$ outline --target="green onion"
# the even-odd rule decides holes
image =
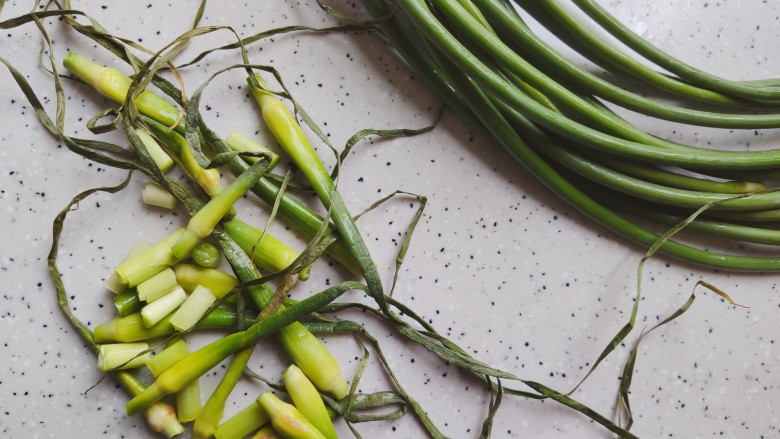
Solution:
[[[223,415],[225,404],[229,396],[244,373],[250,357],[254,351],[255,346],[249,346],[240,351],[235,354],[231,363],[224,375],[196,418],[193,427],[193,437],[199,439],[206,439],[212,437]]]
[[[242,439],[265,424],[270,420],[264,409],[256,402],[252,402],[249,406],[218,426],[214,432],[215,439]]]
[[[317,388],[323,391],[331,393],[338,398],[342,398],[346,393],[348,385],[341,372],[338,361],[332,356],[320,341],[298,322],[294,322],[280,330],[278,336],[283,346],[293,360],[309,377]],[[216,236],[223,248],[224,253],[236,273],[243,282],[251,282],[257,280],[259,275],[252,265],[245,252],[223,232]],[[273,299],[274,293],[265,284],[248,287],[248,293],[259,309],[265,309]],[[283,305],[278,307],[279,312],[286,311]]]
[[[173,268],[179,285],[183,287],[186,291],[193,291],[199,284],[209,289],[213,295],[219,299],[236,287],[239,283],[236,277],[218,270],[184,263],[178,263]]]
[[[273,428],[284,436],[291,439],[325,439],[325,436],[300,413],[293,405],[285,403],[270,392],[266,392],[259,397],[257,402],[269,415]]]
[[[177,418],[176,411],[169,405],[163,402],[157,402],[144,410],[144,414],[148,421],[150,428],[154,431],[162,433],[169,438],[176,436],[184,432],[185,428],[181,424]]]
[[[69,70],[96,89],[101,94],[117,102],[124,102],[130,85],[132,81],[129,77],[112,68],[97,66],[74,52],[68,52],[62,63]],[[178,120],[179,112],[173,105],[145,89],[135,100],[136,105],[142,114],[151,113],[156,114],[161,122],[168,126],[174,126]]]
[[[151,244],[143,241],[139,241],[134,245],[122,260],[120,264],[132,259],[142,254],[152,246]],[[126,290],[127,289],[127,285],[119,280],[115,272],[112,272],[111,276],[105,281],[105,286],[111,291],[118,294]]]
[[[269,170],[273,168],[276,164],[278,162],[279,156],[248,137],[234,130],[225,140],[225,144],[234,151],[239,152],[247,152],[257,154],[263,154],[270,155]],[[259,159],[259,157],[244,156],[246,157],[241,157],[250,164],[256,163]]]
[[[176,404],[179,422],[190,422],[196,419],[202,408],[201,403],[200,387],[199,380],[195,379],[178,392],[176,394]]]
[[[279,332],[279,339],[282,344],[297,366],[301,368],[309,379],[314,383],[319,390],[329,393],[339,399],[343,398],[348,392],[348,384],[343,376],[338,362],[330,353],[320,340],[309,331],[300,322],[294,322]]]
[[[129,260],[122,263],[116,268],[115,272],[120,282],[132,287],[137,285],[178,262],[179,260],[175,256],[171,250],[172,246],[184,232],[184,228],[179,228],[168,236],[139,255]]]
[[[135,343],[129,343],[107,344],[100,345],[98,356],[98,370],[104,372],[121,369],[130,369],[140,367],[150,358],[149,345],[144,342],[137,342]]]
[[[336,188],[333,181],[294,117],[283,103],[269,91],[265,82],[259,74],[246,79],[255,98],[261,109],[262,117],[280,145],[308,180],[323,205],[330,210],[333,221],[342,238],[352,251],[354,258],[367,282],[370,295],[377,301],[384,312],[388,312],[380,277],[375,264],[371,257],[354,220]]]
[[[135,133],[143,143],[147,150],[147,151],[157,166],[163,173],[168,171],[173,166],[174,162],[151,135],[146,131],[140,128],[135,128]]]
[[[189,348],[186,342],[182,339],[178,339],[167,345],[165,349],[158,354],[150,358],[146,361],[146,365],[155,377],[159,376],[163,372],[180,360],[190,354]],[[198,380],[194,380],[176,394],[177,406],[177,416],[179,421],[184,422],[192,421],[199,412],[201,408],[200,387]]]
[[[282,439],[283,437],[278,433],[274,430],[272,426],[265,426],[257,431],[257,432],[250,437],[250,439]]]
[[[337,435],[331,419],[324,403],[316,388],[314,386],[298,367],[291,365],[282,373],[282,377],[285,388],[295,406],[302,415],[328,439],[337,439]]]
[[[141,314],[144,326],[148,327],[152,327],[174,311],[188,298],[183,288],[177,286],[171,291],[167,293],[153,302],[148,304],[141,309]]]
[[[218,267],[222,259],[219,250],[214,246],[206,242],[201,242],[192,251],[191,257],[195,263],[203,267],[212,268]]]
[[[186,299],[184,302],[174,314],[170,321],[171,325],[178,331],[184,331],[189,329],[195,325],[205,314],[211,305],[216,301],[216,297],[205,287],[198,285],[195,289]]]
[[[184,124],[180,123],[171,129],[178,116],[178,110],[162,98],[155,97],[154,103],[145,96],[154,94],[145,89],[135,101],[144,122],[156,138],[178,154],[184,171],[199,183],[212,197],[221,191],[216,170],[203,170],[192,155],[187,142],[183,135],[185,131]],[[99,92],[118,102],[124,102],[131,80],[116,70],[97,66],[79,55],[70,51],[64,62],[65,67],[96,88],[94,79],[107,69],[106,75],[117,79],[102,82]],[[303,204],[284,193],[279,204],[279,214],[309,239],[315,236],[322,225],[323,219]],[[336,241],[325,250],[347,269],[359,275],[360,269],[356,265],[348,245],[340,241]],[[272,182],[262,179],[253,186],[252,191],[268,204],[273,205],[276,201],[279,190]],[[236,176],[245,172],[250,166],[237,157],[228,163],[231,172]],[[215,151],[219,153],[228,151]]]
[[[176,198],[168,192],[163,187],[153,183],[147,183],[142,190],[142,199],[144,203],[151,205],[168,209],[172,209],[176,206],[177,202]]]
[[[190,353],[189,347],[185,341],[181,339],[177,339],[172,343],[168,345],[159,353],[151,357],[146,361],[145,365],[152,373],[156,377],[166,370],[182,358]]]
[[[188,256],[199,242],[210,235],[216,225],[231,209],[233,205],[266,171],[267,163],[259,162],[251,166],[248,171],[242,174],[226,187],[225,190],[215,196],[191,218],[185,230],[171,249],[176,258],[180,260]]]
[[[177,280],[174,272],[171,268],[167,268],[136,286],[136,288],[139,299],[144,301],[150,303],[170,292],[177,286]]]
[[[223,226],[228,235],[245,251],[258,266],[273,273],[284,270],[298,257],[298,253],[276,238],[234,217],[229,221],[224,222]],[[307,267],[299,273],[299,279],[304,280],[308,279],[311,267]]]
[[[209,196],[213,197],[224,191],[220,178],[219,172],[215,169],[206,169],[201,166],[193,155],[189,144],[185,138],[178,132],[152,118],[146,117],[142,117],[142,119],[153,135],[173,152],[175,153],[182,171],[199,185]]]
[[[132,342],[157,338],[171,335],[176,332],[170,322],[172,314],[164,318],[152,327],[148,328],[143,324],[143,319],[140,312],[114,319],[95,328],[94,336],[96,343],[125,342]],[[236,312],[226,308],[216,308],[208,314],[197,324],[195,328],[210,329],[232,329],[236,323]],[[251,315],[246,315],[245,321],[250,324],[254,319]]]
[[[123,317],[139,311],[143,305],[135,290],[131,289],[118,294],[114,298],[114,305],[118,312],[119,316]]]

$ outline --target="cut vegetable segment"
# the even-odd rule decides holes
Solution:
[[[313,425],[292,405],[284,402],[270,392],[266,392],[259,397],[257,401],[269,415],[273,428],[284,436],[291,439],[326,439],[326,437]]]
[[[135,290],[131,289],[114,296],[114,305],[117,310],[120,317],[123,317],[139,311],[143,305]]]
[[[228,234],[260,268],[274,273],[286,269],[298,256],[297,252],[275,237],[236,218],[224,222],[223,226]],[[306,267],[299,274],[299,280],[305,280],[309,277],[310,267]]]
[[[271,156],[269,170],[273,168],[278,161],[279,156],[255,141],[237,131],[233,131],[225,140],[226,145],[234,151],[241,152],[248,152],[260,154],[266,154]],[[241,157],[250,164],[256,163],[259,159],[259,157],[254,157],[247,156]]]
[[[283,439],[283,437],[278,433],[270,425],[262,428],[250,437],[250,439]]]
[[[184,228],[179,228],[168,236],[139,255],[129,260],[122,263],[116,268],[115,272],[119,281],[131,287],[137,285],[178,262],[180,260],[176,258],[171,250],[171,246],[175,243],[184,232]]]
[[[262,426],[267,423],[270,419],[266,411],[258,403],[254,402],[237,414],[221,424],[215,429],[214,436],[218,439],[240,439],[245,437]]]
[[[144,301],[150,303],[170,292],[177,286],[177,282],[175,273],[172,268],[167,268],[143,282],[136,287],[139,299]]]
[[[142,190],[142,199],[144,203],[168,209],[172,209],[176,206],[177,202],[176,198],[161,186],[154,183],[147,183]]]
[[[185,340],[179,339],[165,348],[164,350],[148,359],[145,363],[146,367],[152,372],[153,376],[157,377],[164,371],[191,352]]]
[[[188,223],[187,227],[172,247],[172,254],[180,260],[188,256],[199,242],[209,236],[219,221],[232,209],[233,205],[245,192],[251,188],[262,175],[266,172],[267,164],[263,162],[258,162],[228,185],[222,192],[212,198],[209,202],[193,215]]]
[[[187,298],[185,291],[181,287],[177,287],[170,292],[144,307],[141,311],[141,315],[143,319],[143,324],[148,328],[155,325],[157,323],[177,309]]]
[[[202,242],[193,249],[191,257],[195,263],[203,267],[212,268],[217,267],[221,261],[221,255],[218,249],[214,246],[206,242]]]
[[[337,439],[337,435],[330,417],[323,401],[317,390],[311,382],[297,366],[292,365],[282,373],[283,383],[295,406],[301,413],[310,422],[328,439]]]
[[[201,319],[212,304],[216,301],[216,297],[206,288],[199,285],[195,289],[174,314],[170,321],[173,327],[179,331],[184,331],[194,326],[197,321]]]
[[[149,345],[144,342],[138,342],[134,343],[128,343],[108,344],[100,345],[98,356],[98,370],[103,372],[141,367],[151,356],[150,352],[143,353],[149,349]]]
[[[140,241],[133,246],[120,263],[121,264],[130,260],[140,255],[153,246],[149,243],[144,241]],[[118,294],[126,290],[128,285],[120,281],[115,272],[113,272],[109,278],[105,282],[105,286],[111,291]]]
[[[193,291],[199,284],[208,288],[215,297],[221,298],[235,287],[239,283],[236,277],[218,270],[185,263],[180,263],[173,267],[178,283],[187,291]]]
[[[158,167],[163,173],[168,171],[173,166],[174,162],[151,135],[146,131],[140,128],[136,128],[134,131],[136,135],[140,138],[147,151]]]

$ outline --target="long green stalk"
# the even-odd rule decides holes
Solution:
[[[211,234],[217,224],[232,208],[234,203],[244,195],[267,170],[269,164],[263,160],[254,164],[245,172],[228,185],[225,190],[215,196],[191,218],[185,230],[171,248],[174,256],[180,260],[189,255],[196,245]]]
[[[378,303],[384,312],[388,312],[380,276],[353,218],[335,186],[333,181],[297,122],[285,105],[272,94],[268,90],[263,79],[258,74],[253,78],[247,78],[250,88],[261,109],[264,120],[278,142],[309,182],[325,208],[330,210],[334,224],[341,237],[350,248],[353,256],[367,282],[369,293]]]
[[[459,80],[458,84],[449,81],[447,89],[453,91],[447,95],[449,100],[464,111],[468,107],[470,113],[479,118],[481,125],[499,141],[509,152],[550,189],[573,206],[602,225],[627,238],[644,246],[649,246],[656,242],[658,235],[625,219],[595,201],[563,178],[532,150],[518,135],[492,103],[490,103],[475,80]],[[662,245],[661,252],[670,256],[714,268],[725,268],[734,270],[771,271],[780,269],[780,258],[766,257],[747,257],[714,253],[696,248],[669,240]],[[416,0],[401,0],[397,3],[411,16],[415,17],[427,25],[432,18],[424,7],[417,4]],[[421,69],[420,74],[434,74],[439,70],[444,70],[446,78],[452,79],[471,71],[461,68],[445,68],[446,64],[437,63],[437,70],[427,71]],[[438,35],[438,32],[447,32],[434,25],[431,35],[432,41],[439,42],[448,37]],[[470,59],[467,54],[461,54],[453,57],[458,60]],[[420,50],[419,46],[407,45],[408,50]],[[452,45],[442,43],[445,48],[452,48]],[[441,80],[444,76],[439,76],[437,80]]]
[[[415,24],[419,30],[486,91],[518,109],[534,122],[590,147],[620,156],[648,162],[701,168],[742,169],[755,169],[768,168],[780,165],[780,151],[776,150],[743,152],[710,150],[679,145],[667,148],[660,148],[613,136],[573,121],[531,99],[502,77],[496,74],[487,66],[468,51],[436,18],[422,0],[398,0],[397,4]],[[465,13],[458,5],[446,0],[437,0],[470,35],[484,43],[484,47],[493,49],[506,58],[507,62],[520,69],[514,73],[522,73],[526,63],[517,57],[493,35],[486,33],[478,22]],[[560,98],[566,99],[574,105],[583,106],[583,114],[610,131],[625,132],[626,127],[610,118],[602,111],[592,111],[588,104],[561,87],[555,86]],[[529,81],[532,85],[552,86],[551,82],[539,80]]]
[[[170,321],[173,315],[168,316],[150,328],[145,327],[140,312],[123,317],[119,317],[96,327],[94,332],[95,342],[100,343],[123,342],[132,342],[152,339],[171,335],[176,332]],[[199,329],[230,329],[235,326],[237,317],[235,311],[225,308],[216,308],[197,323],[195,327]],[[246,322],[251,323],[253,316],[246,316]]]
[[[683,62],[671,56],[666,52],[655,47],[639,36],[613,16],[594,0],[572,0],[576,5],[591,18],[624,44],[639,54],[663,68],[694,84],[724,93],[751,99],[780,99],[780,87],[772,86],[763,86],[755,83],[731,81],[708,73]]]
[[[626,75],[662,90],[705,103],[729,106],[738,108],[748,105],[777,105],[777,102],[752,98],[748,99],[727,94],[712,90],[704,84],[697,86],[673,76],[661,73],[625,54],[595,34],[592,29],[586,26],[558,4],[549,1],[537,2],[522,0],[505,0],[505,4],[510,5],[513,1],[521,7],[571,48],[606,70]]]
[[[752,129],[777,127],[780,120],[780,114],[732,114],[711,112],[679,107],[675,105],[663,103],[622,89],[574,64],[555,50],[548,44],[535,34],[508,8],[497,0],[473,0],[482,8],[483,12],[519,46],[548,65],[562,77],[571,88],[581,88],[589,93],[602,97],[625,108],[655,117],[667,120],[703,126],[726,128],[743,128]],[[563,13],[554,0],[540,0],[539,4]]]

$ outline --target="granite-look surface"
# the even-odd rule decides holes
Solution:
[[[408,139],[366,141],[351,153],[341,173],[341,194],[355,213],[398,188],[428,197],[428,204],[402,268],[395,295],[481,361],[566,392],[579,381],[613,334],[627,321],[634,295],[635,267],[643,252],[597,227],[550,194],[500,148],[447,111],[435,132]],[[141,416],[124,415],[125,393],[108,379],[84,393],[99,380],[94,358],[59,312],[46,265],[53,218],[78,191],[122,181],[126,173],[81,159],[45,131],[6,69],[0,69],[0,434],[9,438],[141,438],[154,436]],[[718,273],[660,258],[647,263],[638,327],[649,327],[683,304],[697,280],[708,279],[750,309],[737,308],[702,290],[689,313],[647,337],[640,348],[631,394],[637,436],[651,438],[767,438],[780,436],[780,353],[777,344],[780,303],[774,275]],[[361,128],[424,127],[434,120],[441,104],[372,31],[280,35],[249,47],[252,62],[276,66],[292,91],[338,148]],[[730,78],[747,79],[777,76],[780,4],[770,1],[654,1],[604,2],[611,11],[650,41],[693,64]],[[155,241],[182,224],[186,215],[144,207],[138,193],[145,179],[137,174],[125,192],[92,196],[71,215],[62,237],[59,262],[76,314],[92,328],[113,317],[112,298],[101,282],[136,240]],[[402,383],[450,438],[477,437],[490,399],[482,385],[361,314],[352,315],[373,330]],[[87,11],[112,32],[156,50],[192,25],[194,2],[74,2],[74,8]],[[495,438],[611,438],[603,428],[555,402],[505,398],[493,429]],[[256,2],[210,2],[202,24],[232,26],[241,36],[292,23],[322,27],[335,23],[311,1],[270,1]],[[201,106],[205,118],[222,136],[234,129],[266,139],[240,70],[219,76],[205,92]],[[360,225],[388,287],[401,236],[419,204],[409,197],[396,199],[359,220]],[[55,96],[51,78],[38,62],[39,33],[33,23],[0,33],[0,55],[14,64],[32,84],[51,113]],[[692,143],[758,147],[777,144],[778,132],[739,132],[696,129],[632,117],[639,125],[659,135]],[[608,358],[573,396],[605,414],[612,413],[622,367],[638,332]],[[90,136],[83,123],[110,103],[82,85],[65,80],[67,96],[66,130],[74,136]],[[52,38],[58,63],[70,48],[99,63],[128,70],[98,46],[63,26],[55,17],[43,20]],[[399,420],[357,426],[365,438],[421,438],[418,423],[410,415]],[[183,72],[189,94],[218,67],[241,62],[238,53],[219,52]],[[262,344],[249,363],[253,370],[275,380],[287,361],[272,344]],[[363,351],[350,336],[326,339],[350,376],[356,369]],[[311,279],[294,290],[296,298],[346,277],[322,260],[315,265]],[[267,388],[246,380],[230,399],[225,415],[236,413]],[[191,43],[179,60],[186,60],[208,47],[233,41],[224,29]],[[389,387],[374,354],[359,389],[364,393]],[[251,200],[242,206],[241,214],[263,225],[266,210]],[[31,2],[7,1],[0,21],[27,12]],[[204,398],[218,380],[222,366],[202,380]],[[271,229],[301,248],[303,243],[279,224]],[[196,338],[195,347],[217,338],[215,333]],[[351,2],[337,2],[344,10],[360,9]]]

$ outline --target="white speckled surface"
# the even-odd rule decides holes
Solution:
[[[592,224],[550,194],[496,146],[448,112],[434,133],[410,139],[367,142],[352,153],[342,173],[341,192],[355,213],[396,188],[424,195],[430,200],[400,275],[395,297],[411,305],[441,331],[484,362],[564,391],[572,387],[629,315],[639,250]],[[92,164],[65,149],[40,126],[7,70],[1,69],[0,80],[0,437],[82,437],[141,438],[154,436],[142,418],[124,416],[125,394],[108,380],[83,395],[99,378],[93,357],[59,313],[46,266],[53,217],[79,190],[120,181],[126,173]],[[686,315],[646,339],[639,355],[631,393],[636,435],[649,438],[767,438],[780,436],[780,354],[777,344],[780,303],[774,275],[721,274],[659,258],[648,263],[639,322],[647,327],[677,308],[688,296],[696,280],[707,278],[751,309],[738,309],[703,291]],[[424,127],[435,118],[439,103],[373,32],[290,35],[257,44],[249,50],[252,61],[277,67],[296,96],[339,146],[358,128]],[[778,23],[780,4],[773,1],[605,1],[608,8],[654,43],[696,65],[736,79],[771,77],[780,70]],[[111,297],[101,283],[133,241],[159,239],[184,219],[142,206],[138,193],[144,179],[136,178],[124,193],[91,197],[70,219],[63,234],[60,264],[76,313],[92,327],[112,317]],[[481,384],[369,321],[403,383],[449,437],[477,437],[489,398]],[[113,32],[156,49],[189,27],[192,3],[80,1],[73,6],[88,11]],[[507,398],[495,421],[494,437],[609,438],[604,429],[556,403]],[[261,2],[210,2],[203,24],[232,26],[243,35],[286,24],[326,25],[333,22],[311,1],[268,0]],[[205,93],[202,104],[207,121],[223,135],[237,128],[250,134],[260,128],[253,104],[244,94],[242,72],[220,76]],[[398,200],[359,221],[388,286],[399,237],[414,212],[407,200]],[[51,111],[54,94],[50,79],[37,60],[39,36],[30,24],[0,33],[0,53],[24,73]],[[612,414],[619,376],[629,348],[621,345],[573,396],[604,413]],[[777,144],[778,132],[726,133],[635,119],[652,132],[692,142]],[[69,133],[87,136],[83,123],[109,103],[82,86],[67,81]],[[59,60],[68,48],[104,64],[125,68],[55,19],[46,19]],[[421,438],[421,429],[409,415],[402,420],[357,426],[366,438]],[[241,60],[235,52],[224,52],[183,73],[190,93],[214,69]],[[275,378],[286,360],[271,346],[257,350],[249,365],[258,372]],[[361,351],[351,338],[338,337],[327,340],[349,374],[354,371]],[[297,295],[344,277],[321,261]],[[231,399],[225,413],[233,414],[266,388],[261,384],[245,382]],[[364,392],[387,387],[385,375],[373,363],[360,385]],[[198,40],[185,53],[192,54],[232,38],[226,31]],[[0,21],[28,11],[30,3],[7,1]],[[244,213],[263,222],[264,209],[247,202]],[[217,381],[213,372],[204,379],[204,395]],[[294,240],[294,236],[277,226],[275,231]],[[217,334],[199,338],[200,344]]]

